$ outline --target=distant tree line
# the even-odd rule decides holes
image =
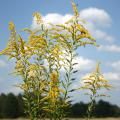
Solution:
[[[118,105],[113,105],[108,102],[106,102],[102,100],[98,101],[100,102],[95,103],[95,105],[94,109],[92,113],[94,117],[102,118],[105,117],[120,117],[120,107],[116,106]],[[78,103],[76,103],[71,106],[70,112],[69,116],[70,114],[70,117],[79,117],[77,118],[81,117],[85,117],[87,112],[87,106],[89,105],[82,102]]]
[[[0,93],[0,118],[11,118],[26,117],[24,113],[24,106],[22,98],[22,95],[21,94],[17,95],[15,95],[12,93],[7,94],[7,95],[2,93],[1,95]],[[113,105],[108,102],[106,102],[102,100],[98,101],[100,102],[95,103],[95,107],[93,113],[94,117],[120,117],[120,107],[116,106],[118,105]],[[78,103],[76,103],[71,105],[70,109],[66,109],[67,113],[68,113],[67,117],[84,117],[86,116],[87,106],[89,105],[82,102]]]
[[[11,118],[24,117],[25,116],[23,108],[24,108],[22,97],[22,95],[20,94],[16,96],[12,93],[10,93],[6,95],[2,93],[0,96],[0,118]]]

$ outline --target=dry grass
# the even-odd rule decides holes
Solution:
[[[120,120],[120,118],[94,118],[96,119],[91,119],[94,120]],[[27,120],[29,119],[24,119],[21,118],[17,119],[0,119],[1,120]],[[68,120],[84,120],[86,119],[78,118],[74,118],[70,119],[65,119]]]
[[[94,118],[96,119],[91,119],[94,120],[120,120],[120,118]],[[81,119],[83,118],[79,119],[74,118],[69,120],[84,120],[86,119]]]

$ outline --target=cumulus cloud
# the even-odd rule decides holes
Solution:
[[[108,34],[104,31],[103,30],[102,28],[107,28],[111,26],[112,20],[110,16],[105,10],[96,8],[86,8],[88,9],[83,9],[80,13],[80,17],[81,17],[87,21],[88,21],[86,24],[86,26],[90,31],[93,36],[97,39],[104,40],[110,43],[112,43],[114,39],[114,37]]]
[[[43,17],[43,21],[45,21],[45,23],[50,23],[48,22],[55,24],[61,24],[59,23],[63,24],[69,20],[71,17],[72,19],[72,15],[70,14],[61,15],[56,13],[50,13],[52,14],[47,14],[47,15]]]
[[[15,94],[18,94],[23,92],[20,88],[14,86],[10,88],[9,88],[8,92],[7,90],[8,93],[11,92]]]
[[[113,80],[118,81],[120,80],[120,73],[114,72],[107,72],[109,73],[104,73],[104,75],[108,80],[112,80],[115,81]]]
[[[103,51],[109,52],[113,52],[120,53],[120,46],[112,44],[113,45],[100,45],[102,46],[98,47],[98,50]]]
[[[91,31],[96,39],[98,39],[103,40],[101,39],[108,41],[106,42],[112,43],[114,40],[115,39],[111,36],[107,34],[107,33],[97,29],[96,30],[94,29]],[[94,31],[93,32],[93,30],[94,30]]]
[[[113,69],[114,67],[114,70],[120,71],[120,60],[113,62],[109,64]]]
[[[24,92],[19,88],[14,86],[8,86],[7,89],[0,90],[1,94],[2,92],[7,93],[13,93],[17,95],[17,94],[22,93]]]
[[[54,24],[63,24],[69,20],[71,18],[72,18],[73,15],[71,14],[67,14],[63,15],[56,13],[50,13],[44,16],[42,16],[42,18],[45,24],[51,23]],[[38,28],[39,28],[39,26],[36,21],[36,19],[34,16],[32,23],[32,27],[33,29]]]
[[[78,70],[83,71],[91,70],[95,65],[95,61],[91,59],[81,56],[77,56],[73,59],[72,64],[74,64],[73,68]],[[70,56],[68,55],[66,55],[66,51],[63,50],[63,52],[64,54],[60,57],[64,59],[65,58],[69,60],[70,60]],[[61,63],[62,64],[64,64],[62,60]],[[64,69],[61,70],[64,71]],[[74,54],[75,54],[75,53],[74,52]]]
[[[111,26],[111,21],[112,21],[110,16],[106,11],[102,9],[94,8],[90,7],[92,8],[83,9],[80,13],[80,17],[81,17],[86,20],[89,21],[89,20],[94,24],[96,24],[103,27],[107,27]]]
[[[104,73],[105,78],[110,81],[108,82],[113,86],[114,90],[120,90],[120,83],[119,85],[120,79],[120,73],[118,72],[106,72],[108,73]]]
[[[76,69],[84,71],[89,70],[91,70],[95,65],[95,61],[91,60],[92,59],[85,58],[81,56],[77,57],[75,57],[77,58],[73,60],[73,63],[78,63],[75,67]]]
[[[87,8],[80,11],[80,18],[82,18],[86,20],[86,21],[90,21],[90,23],[104,27],[108,27],[111,26],[111,21],[112,21],[110,16],[105,10],[96,8]],[[56,13],[48,13],[47,15],[43,16],[42,17],[45,23],[50,23],[48,22],[55,24],[64,23],[70,19],[73,15],[71,14],[67,14],[63,15]],[[36,27],[36,18],[34,16],[32,23],[33,28],[35,24]]]
[[[6,62],[2,60],[0,60],[0,67],[2,67],[6,66]]]
[[[112,20],[110,16],[105,10],[96,8],[85,8],[87,9],[83,9],[80,13],[80,18],[82,18],[86,20],[87,21],[85,25],[90,31],[91,33],[96,39],[105,40],[111,43],[114,39],[114,37],[108,34],[100,28],[106,28],[111,26],[111,24]],[[58,24],[62,23],[62,24],[69,20],[73,15],[71,14],[67,14],[63,15],[56,13],[48,13],[47,15],[43,16],[43,19],[45,23],[49,23]],[[37,28],[39,27],[36,22],[36,18],[33,18],[32,24],[32,28]]]

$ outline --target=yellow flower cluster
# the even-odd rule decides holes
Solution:
[[[28,69],[28,78],[33,78],[37,77],[37,72],[38,66],[37,66],[33,64],[31,64]]]
[[[53,105],[55,105],[57,101],[58,102],[59,101],[59,97],[61,93],[64,93],[64,90],[59,87],[59,76],[57,72],[55,71],[53,71],[50,75],[50,81],[49,86],[49,90],[48,95],[42,100],[48,100],[46,99],[50,100]]]
[[[46,48],[47,44],[46,40],[40,35],[34,35],[34,34],[30,36],[29,41],[28,43],[33,50],[36,49],[37,50],[41,50],[39,49],[44,50]]]
[[[15,26],[13,22],[9,22],[9,30],[14,30],[15,28]]]
[[[102,88],[109,89],[112,87],[110,86],[112,85],[108,84],[108,79],[107,81],[101,73],[100,71],[99,62],[96,66],[96,70],[93,72],[89,74],[84,77],[83,78],[84,85],[81,87],[84,89],[94,90],[93,89],[94,86],[95,90],[98,90]]]
[[[61,56],[63,53],[61,49],[61,48],[60,44],[57,44],[54,46],[53,47],[51,50],[51,57],[55,58],[60,61],[61,60]]]
[[[84,29],[86,28],[82,26],[84,25],[79,24],[75,24],[76,29],[81,32],[80,33],[80,35],[79,33],[76,37],[76,40],[79,40],[83,38],[87,38],[94,41],[94,39],[90,34],[87,29]]]
[[[59,82],[58,77],[59,77],[57,72],[55,71],[51,73],[50,76],[50,81],[51,79],[50,84],[51,85],[55,85]]]
[[[73,1],[72,3],[72,7],[74,12],[74,15],[78,17],[79,15],[79,13],[76,5]]]
[[[16,63],[15,69],[17,74],[23,75],[24,73],[24,69],[25,67],[22,60],[18,60]]]
[[[33,12],[33,17],[34,17],[37,23],[38,24],[42,23],[42,21],[43,23],[42,18],[39,12],[35,12],[34,14]]]
[[[7,55],[8,56],[13,57],[17,56],[16,52],[18,49],[16,41],[16,35],[15,26],[13,22],[10,22],[9,24],[9,28],[11,32],[10,37],[10,39],[6,48],[0,52],[1,56],[3,53],[3,55]]]

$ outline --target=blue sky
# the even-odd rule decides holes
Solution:
[[[105,76],[115,88],[108,93],[112,96],[109,99],[105,97],[105,101],[106,99],[112,103],[120,105],[120,50],[120,38],[119,34],[120,28],[120,23],[119,21],[120,17],[119,13],[120,9],[119,4],[120,6],[120,1],[118,0],[75,0],[76,3],[78,3],[78,7],[82,18],[86,19],[87,23],[86,26],[90,31],[96,39],[99,45],[100,44],[100,48],[91,47],[91,46],[84,48],[79,48],[78,52],[80,56],[78,59],[80,68],[80,74],[86,73],[92,70],[95,66],[96,61],[101,61],[101,65],[102,71],[103,72]],[[6,45],[8,41],[9,37],[8,25],[9,21],[13,21],[16,25],[18,32],[22,29],[28,27],[36,27],[34,19],[32,17],[33,12],[38,11],[42,14],[43,18],[48,22],[49,21],[55,23],[59,23],[64,22],[67,18],[68,20],[67,16],[72,16],[73,13],[71,7],[70,0],[41,0],[37,1],[29,0],[0,0],[0,50],[2,50]],[[6,57],[2,56],[0,56],[0,93],[3,92],[7,93],[10,92],[18,93],[20,90],[12,86],[15,84],[21,82],[21,80],[12,75],[8,74],[12,72],[13,68],[13,62],[9,62]],[[77,99],[77,101],[83,101],[81,100],[87,101],[85,96],[80,92],[78,96],[76,93],[75,99]],[[79,83],[80,79],[78,79]]]

